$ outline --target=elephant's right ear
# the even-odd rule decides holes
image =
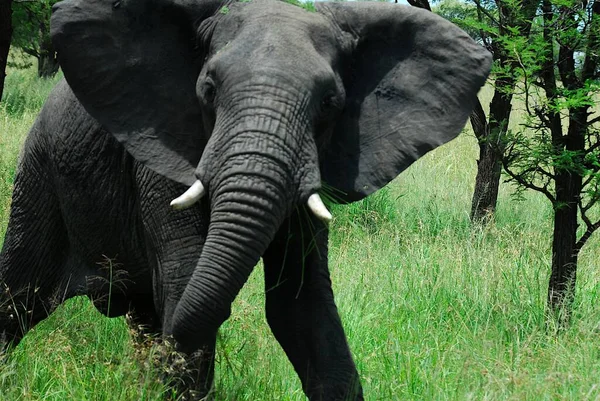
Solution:
[[[162,175],[188,185],[195,180],[193,174],[207,140],[202,130],[203,124],[195,89],[196,81],[201,69],[202,55],[196,47],[196,26],[203,18],[213,15],[220,6],[220,1],[212,0],[194,2],[183,0],[65,0],[54,5],[51,23],[51,34],[63,72],[74,93],[89,113],[113,134],[135,158]]]

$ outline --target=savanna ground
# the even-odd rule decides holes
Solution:
[[[600,273],[600,241],[594,237],[581,254],[573,321],[567,329],[557,332],[544,316],[550,261],[551,208],[544,198],[529,193],[520,201],[511,196],[512,188],[503,184],[496,219],[485,228],[471,226],[468,219],[478,148],[468,128],[458,139],[424,157],[378,194],[358,204],[335,208],[330,245],[330,267],[338,305],[368,400],[600,400]],[[48,319],[34,328],[16,349],[4,356],[0,366],[0,399],[13,401],[44,400],[109,400],[120,401],[161,400],[165,391],[153,366],[137,356],[123,318],[108,319],[99,314],[84,297],[67,301]],[[232,316],[220,330],[216,378],[217,400],[304,400],[298,378],[265,323],[262,270],[259,265],[235,303]],[[0,239],[6,230],[12,182],[19,151],[28,130],[54,82],[36,79],[34,70],[10,71],[0,111]],[[492,91],[484,89],[482,97],[487,104]]]

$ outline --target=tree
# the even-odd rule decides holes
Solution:
[[[480,43],[483,43],[482,33],[478,26],[478,11],[477,6],[473,3],[460,0],[444,0],[434,4],[432,11],[455,24],[465,31],[475,40]]]
[[[535,21],[534,31],[527,42],[513,49],[524,77],[524,91],[522,95],[528,117],[522,129],[510,136],[504,151],[503,165],[510,178],[520,185],[521,189],[532,189],[545,195],[553,205],[554,219],[552,250],[552,268],[548,291],[549,308],[563,320],[568,317],[574,294],[579,253],[590,237],[600,226],[600,113],[591,109],[600,98],[600,0],[542,0],[541,14]],[[583,223],[583,229],[578,232],[579,222]]]
[[[471,219],[477,223],[495,211],[501,174],[501,160],[512,108],[511,104],[520,71],[518,59],[514,57],[514,45],[526,41],[530,33],[532,22],[540,0],[497,0],[493,3],[484,4],[478,0],[473,0],[477,8],[477,25],[480,29],[483,44],[491,51],[494,61],[494,93],[490,104],[489,115],[487,119],[481,104],[477,105],[471,118],[471,123],[480,148],[480,153],[471,210]]]
[[[0,101],[2,98],[6,73],[6,69],[12,34],[12,0],[0,0]]]
[[[470,216],[474,223],[484,222],[495,212],[501,175],[503,147],[512,109],[511,104],[516,83],[519,78],[518,60],[513,57],[513,44],[528,37],[532,21],[540,0],[469,0],[465,2],[454,0],[443,0],[434,7],[433,11],[457,24],[488,49],[493,54],[494,66],[492,73],[494,92],[487,117],[481,102],[476,102],[470,121],[480,149]]]
[[[484,4],[478,0],[472,0],[477,8],[477,18],[474,24],[464,13],[462,23],[480,28],[481,41],[493,54],[495,65],[493,73],[495,90],[487,121],[483,108],[478,104],[470,119],[479,142],[480,154],[471,218],[477,220],[495,208],[501,165],[520,190],[531,189],[543,193],[553,205],[554,223],[552,241],[552,266],[548,289],[548,308],[563,322],[567,320],[575,291],[577,264],[580,251],[600,225],[600,113],[593,111],[593,107],[600,97],[600,0],[497,0],[493,3]],[[508,120],[512,108],[511,101],[515,95],[523,100],[528,116],[523,126],[513,132],[508,130]],[[578,232],[580,222],[584,228]]]
[[[13,46],[25,53],[36,58],[38,65],[38,75],[41,77],[49,77],[55,75],[59,67],[58,60],[51,41],[50,32],[50,25],[51,7],[59,0],[14,0],[13,5]]]

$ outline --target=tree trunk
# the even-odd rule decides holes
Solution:
[[[38,58],[38,76],[43,78],[47,78],[52,77],[58,72],[59,66],[58,58],[50,40],[42,42],[40,49],[40,54]]]
[[[577,217],[577,202],[582,186],[582,176],[565,172],[558,175],[555,180],[558,207],[554,210],[554,225],[552,251],[552,269],[548,291],[548,303],[550,310],[558,316],[560,321],[564,322],[568,320],[569,314],[575,291],[578,251],[576,247],[578,222]]]
[[[555,180],[556,200],[554,215],[552,270],[548,290],[548,303],[550,310],[558,316],[560,321],[568,321],[575,292],[576,276],[578,255],[582,245],[578,245],[577,231],[578,225],[578,206],[583,187],[583,177],[580,171],[568,167],[557,172]],[[569,125],[567,135],[560,138],[556,137],[554,141],[556,145],[563,145],[565,149],[573,154],[583,155],[585,150],[585,135],[588,124],[587,119],[589,111],[587,106],[569,109]],[[583,164],[583,159],[576,163]]]
[[[3,92],[6,73],[6,68],[12,33],[12,0],[0,0],[0,99],[1,101]]]
[[[503,78],[498,78],[495,83],[496,90],[490,104],[489,123],[485,121],[485,114],[479,101],[471,117],[471,121],[480,149],[480,157],[478,161],[476,178],[471,210],[471,221],[476,222],[484,222],[486,218],[493,215],[497,202],[501,172],[501,160],[504,149],[504,140],[511,111],[512,89],[515,83]],[[501,88],[511,88],[507,91],[499,90]]]
[[[474,124],[472,116],[477,115],[477,119],[485,123],[485,114],[479,103],[471,117],[471,122],[480,147],[480,154],[471,209],[471,222],[484,222],[486,218],[494,214],[497,202],[501,173],[502,159],[504,151],[504,139],[507,131],[511,109],[511,102],[516,82],[514,77],[499,75],[494,84],[495,91],[490,106],[489,118],[487,123]],[[524,0],[520,9],[516,9],[504,0],[497,0],[500,21],[499,32],[500,36],[493,39],[490,48],[494,59],[504,71],[507,67],[513,70],[520,68],[509,56],[509,52],[504,46],[502,42],[514,34],[508,28],[517,28],[525,36],[529,35],[531,25],[539,0]]]
[[[567,134],[563,135],[561,125],[561,115],[556,111],[550,112],[549,117],[553,145],[559,156],[565,150],[575,159],[574,163],[567,163],[563,166],[559,165],[555,166],[555,183],[556,201],[554,207],[554,222],[552,268],[548,291],[548,306],[561,323],[568,322],[575,291],[577,263],[578,255],[583,243],[578,244],[577,237],[579,203],[583,188],[583,170],[572,166],[583,166],[586,148],[586,134],[588,127],[589,105],[582,105],[578,107],[569,107],[569,118]],[[569,92],[583,89],[587,84],[586,80],[590,78],[583,69],[582,79],[577,77],[575,65],[575,48],[573,44],[559,41],[558,58],[557,65],[561,83]],[[542,72],[547,99],[555,99],[558,92],[553,62],[548,60]],[[544,37],[548,43],[549,54],[555,56],[551,27],[554,22],[551,2],[544,0],[542,9],[544,13]],[[560,9],[563,29],[576,25],[576,13],[571,9],[564,7]],[[593,9],[600,12],[596,2]],[[589,46],[585,51],[590,52]]]
[[[57,59],[55,55],[45,54],[41,54],[38,60],[38,76],[44,78],[48,78],[53,77],[57,73],[59,68],[59,64]]]
[[[501,172],[501,165],[498,153],[493,147],[485,142],[479,142],[480,158],[477,163],[477,172],[471,208],[471,221],[476,222],[484,222],[493,216],[497,202]]]

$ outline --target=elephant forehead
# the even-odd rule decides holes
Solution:
[[[234,39],[238,39],[242,45],[249,49],[262,51],[268,53],[275,51],[282,52],[307,51],[311,49],[329,46],[335,41],[335,35],[329,23],[319,14],[315,12],[310,12],[299,7],[279,1],[267,0],[251,0],[247,2],[238,2],[233,4],[224,11],[215,30],[213,40],[213,51],[219,51],[231,44]]]
[[[278,1],[262,0],[252,0],[248,3],[239,2],[232,4],[225,14],[220,15],[216,21],[210,44],[211,59],[207,65],[209,71],[217,76],[245,76],[259,74],[292,75],[295,80],[311,79],[319,81],[331,75],[332,60],[339,54],[339,43],[334,28],[320,14]]]

